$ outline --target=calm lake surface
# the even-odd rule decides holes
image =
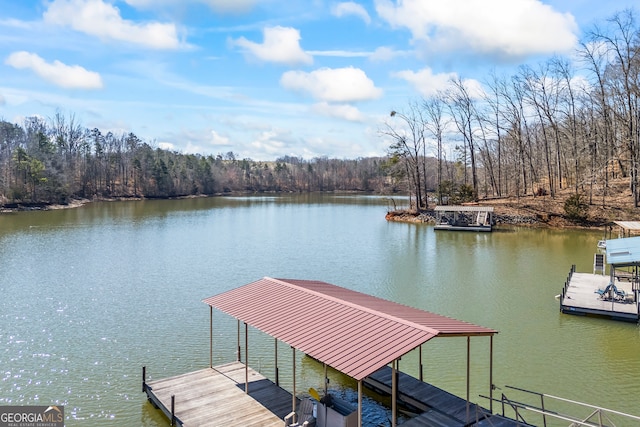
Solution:
[[[387,200],[372,196],[297,195],[270,197],[234,197],[164,201],[94,203],[77,209],[0,214],[0,405],[65,405],[66,426],[167,426],[166,420],[149,404],[141,390],[142,365],[153,380],[207,367],[209,362],[209,308],[200,300],[266,276],[320,280],[498,330],[494,343],[494,382],[500,389],[495,394],[521,397],[503,386],[510,385],[640,415],[640,328],[634,324],[560,314],[557,296],[573,263],[579,272],[591,272],[596,243],[603,233],[591,231],[504,228],[492,233],[436,232],[428,225],[385,222]],[[460,396],[465,396],[466,339],[434,339],[423,346],[424,379]],[[485,407],[489,403],[478,395],[488,395],[489,338],[471,338],[471,399]],[[214,364],[235,360],[236,321],[214,311],[215,335]],[[273,379],[273,339],[250,329],[250,365]],[[322,367],[299,354],[297,390],[322,389]],[[289,351],[279,353],[281,384],[290,389]],[[349,397],[351,382],[331,372],[331,388]],[[401,361],[401,369],[417,376],[417,356],[411,353]],[[318,329],[323,327],[323,313],[307,313],[317,319]]]

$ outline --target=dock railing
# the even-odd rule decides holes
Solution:
[[[564,300],[574,272],[575,272],[576,267],[573,263],[569,272],[566,280],[563,287],[560,300],[560,307],[562,307],[563,303]]]
[[[566,421],[570,422],[569,427],[577,427],[581,426],[592,427],[616,427],[615,419],[622,419],[625,421],[617,421],[622,425],[631,425],[630,422],[636,425],[640,423],[640,417],[618,411],[555,396],[506,385],[505,388],[507,388],[533,396],[537,396],[540,400],[539,406],[510,399],[503,393],[500,399],[492,399],[502,404],[502,416],[507,417],[507,409],[511,409],[514,412],[516,421],[529,425],[525,419],[522,413],[537,414],[542,418],[542,425],[546,427],[549,418]],[[549,404],[550,399],[556,403],[567,404],[580,410],[590,411],[586,417],[580,417],[566,414],[550,409]],[[489,399],[486,395],[481,397]]]

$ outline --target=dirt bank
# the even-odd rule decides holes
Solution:
[[[565,189],[559,192],[555,197],[545,196],[534,196],[499,198],[478,201],[477,205],[493,206],[497,225],[501,224],[540,227],[563,228],[575,227],[584,228],[597,228],[615,220],[640,220],[640,208],[634,208],[633,198],[628,188],[628,182],[618,181],[611,184],[606,195],[594,193],[590,198],[585,192],[585,200],[588,204],[587,217],[585,221],[578,222],[572,221],[566,217],[564,209],[565,200],[575,193],[575,189]],[[435,217],[432,210],[426,210],[419,213],[399,210],[390,212],[385,217],[390,221],[427,223],[433,222]]]

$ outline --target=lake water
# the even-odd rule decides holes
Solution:
[[[149,378],[156,379],[203,368],[209,364],[209,308],[200,300],[265,276],[320,280],[498,330],[494,343],[494,382],[507,397],[514,393],[503,386],[510,385],[640,415],[640,328],[634,324],[560,314],[557,296],[572,264],[581,272],[590,272],[600,231],[500,229],[493,233],[435,232],[429,225],[386,222],[387,200],[373,196],[294,195],[271,197],[234,197],[160,201],[95,203],[77,209],[0,214],[0,405],[65,405],[66,425],[167,426],[166,420],[147,401],[141,390],[141,368],[146,365]],[[424,379],[461,396],[465,395],[466,339],[434,339],[423,346]],[[488,407],[479,394],[488,395],[488,338],[471,338],[472,400]],[[235,321],[215,312],[215,364],[235,360]],[[273,339],[250,330],[252,366],[272,377]],[[296,389],[322,388],[322,369],[315,362],[300,356]],[[331,372],[331,387],[349,394],[350,381]],[[401,369],[417,376],[414,353],[402,359]],[[284,387],[292,383],[284,350],[280,370]],[[322,313],[309,313],[322,328]]]

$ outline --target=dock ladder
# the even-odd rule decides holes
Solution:
[[[604,275],[605,273],[605,254],[600,253],[596,253],[595,255],[594,253],[594,263],[593,274],[599,273]]]
[[[477,220],[477,224],[481,225],[485,225],[487,221],[488,212],[486,211],[481,211],[479,212],[478,213]]]

